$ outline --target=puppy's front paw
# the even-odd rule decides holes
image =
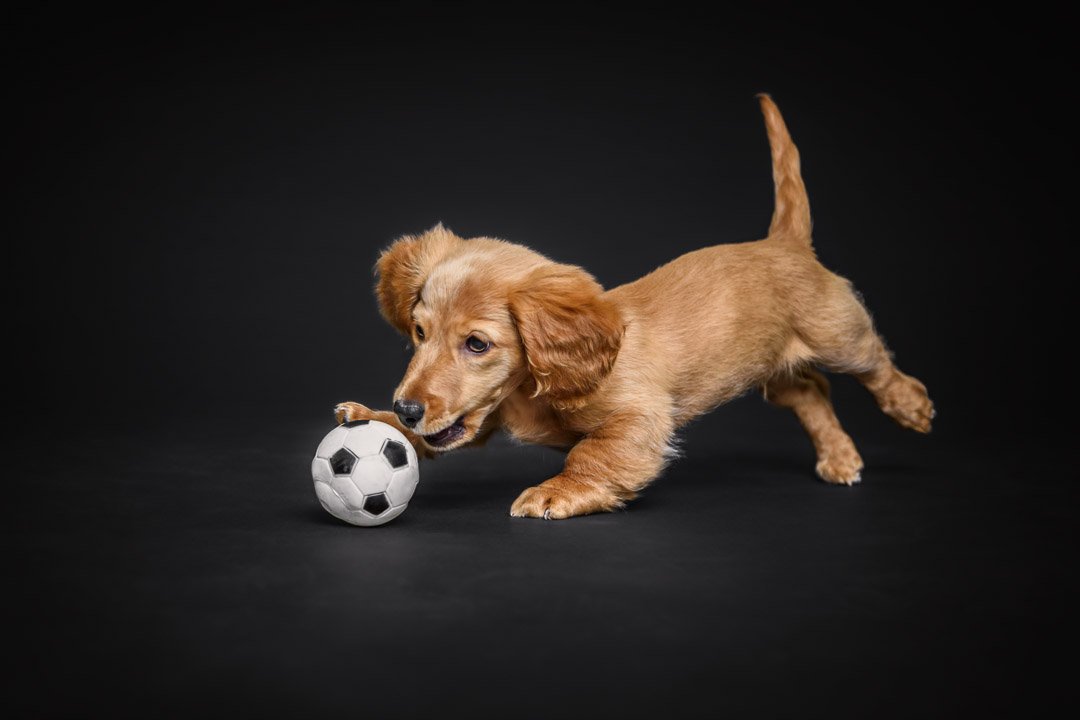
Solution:
[[[556,490],[539,486],[526,489],[513,504],[510,511],[511,517],[534,517],[548,519],[564,519],[573,515],[572,509],[573,505],[571,500]]]
[[[547,519],[561,519],[598,512],[609,511],[621,506],[621,502],[615,497],[602,489],[577,483],[556,477],[540,485],[526,489],[513,504],[510,511],[511,517],[533,517]]]
[[[375,414],[372,410],[361,404],[353,402],[345,402],[337,405],[334,410],[336,420],[340,424],[357,420],[369,420],[374,418]]]

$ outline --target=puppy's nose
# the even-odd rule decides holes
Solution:
[[[406,400],[396,400],[393,404],[393,410],[403,424],[410,428],[415,427],[422,418],[424,414],[424,407],[420,402],[404,399]]]

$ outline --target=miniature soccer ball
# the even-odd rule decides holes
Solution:
[[[312,466],[315,492],[323,508],[335,517],[355,525],[372,526],[384,524],[404,512],[419,480],[418,461],[414,448],[400,431],[379,421],[357,420],[340,425],[327,434],[318,447]]]

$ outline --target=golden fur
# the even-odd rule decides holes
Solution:
[[[875,397],[881,409],[903,426],[928,433],[934,409],[921,382],[899,371],[850,283],[821,266],[812,249],[809,205],[800,172],[799,156],[777,107],[766,94],[760,96],[772,153],[777,204],[767,238],[756,242],[713,246],[683,255],[637,281],[606,291],[582,268],[557,263],[523,246],[488,238],[461,239],[440,224],[419,236],[404,236],[382,253],[377,265],[377,297],[383,317],[414,342],[415,354],[394,398],[421,402],[426,413],[414,429],[405,428],[393,413],[372,411],[356,403],[341,403],[336,412],[339,421],[374,417],[402,429],[423,457],[482,441],[499,427],[520,440],[569,450],[562,473],[523,492],[510,509],[513,516],[557,518],[611,510],[624,504],[659,474],[672,454],[672,437],[679,426],[756,386],[771,403],[792,409],[812,439],[818,456],[817,472],[826,482],[849,485],[858,481],[864,463],[833,412],[827,381],[814,367],[854,374]],[[435,447],[425,439],[461,419],[465,433],[445,446]],[[491,345],[482,355],[470,351],[464,343],[471,336]]]

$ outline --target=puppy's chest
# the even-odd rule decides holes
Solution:
[[[522,442],[561,447],[569,447],[575,444],[583,434],[571,428],[562,416],[545,403],[530,399],[525,393],[518,391],[506,399],[500,407],[502,426],[513,437]]]

